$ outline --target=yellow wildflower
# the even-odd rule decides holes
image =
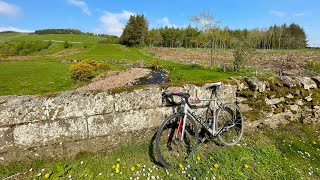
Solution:
[[[197,160],[200,161],[201,159],[201,157],[199,156],[197,156]]]
[[[117,162],[120,162],[122,160],[119,158],[117,158]]]
[[[173,175],[174,174],[170,173],[169,176],[172,177]]]
[[[134,170],[135,172],[135,167],[133,165],[131,168],[132,173]]]
[[[50,175],[48,172],[47,174],[45,174],[44,178],[47,179],[51,176]]]
[[[117,174],[121,171],[120,170],[119,168],[116,168],[116,172]]]
[[[112,169],[115,169],[116,166],[114,165],[113,164]]]
[[[249,165],[245,164],[244,165],[244,166],[247,170],[249,167]]]
[[[141,164],[139,163],[136,165],[139,169],[141,166]]]
[[[184,168],[183,164],[180,163],[179,166],[181,169]]]
[[[120,164],[118,164],[117,163],[116,168],[120,168]]]
[[[219,168],[219,164],[214,164],[214,168],[217,168],[215,169]]]

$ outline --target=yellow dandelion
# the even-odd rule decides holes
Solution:
[[[117,167],[115,172],[118,174],[120,171],[119,167],[118,169]]]
[[[47,179],[51,176],[50,175],[48,172],[47,174],[45,174],[44,178]]]
[[[170,173],[169,176],[172,177],[173,175],[174,174]]]
[[[246,164],[245,165],[244,163],[244,166],[247,170],[250,166]]]
[[[200,161],[201,159],[201,157],[199,156],[197,156],[197,160]]]
[[[179,166],[181,169],[184,168],[184,165],[180,163]]]
[[[120,162],[122,160],[119,158],[117,158],[117,162]]]
[[[117,164],[116,167],[117,168],[119,169],[120,168],[120,164]]]
[[[141,164],[139,163],[136,165],[139,169],[141,166]]]
[[[135,172],[135,167],[133,165],[131,168],[132,173],[134,170]]]
[[[117,167],[114,165],[113,164],[112,169],[115,169]]]
[[[219,168],[219,164],[215,163],[217,164],[214,164],[214,168],[217,168],[215,169]]]

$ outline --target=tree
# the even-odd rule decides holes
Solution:
[[[148,34],[148,23],[144,15],[131,15],[127,24],[124,29],[122,34],[120,38],[120,43],[124,45],[131,46],[145,46],[143,45],[147,44]]]
[[[211,65],[210,63],[210,68],[212,68],[214,63],[213,52],[213,47],[215,35],[214,30],[220,22],[219,20],[215,20],[217,19],[208,11],[204,11],[195,16],[193,16],[189,19],[193,22],[197,23],[201,25],[205,34],[206,34],[210,49],[210,59]]]

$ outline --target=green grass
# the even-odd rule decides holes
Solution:
[[[168,62],[162,62],[161,68],[162,67],[170,72],[170,79],[174,82],[187,82],[208,81],[219,81],[228,79],[230,77],[235,76],[239,76],[245,74],[245,72],[242,72],[238,73],[233,71],[225,72],[217,68],[216,69],[212,69],[202,68],[201,66],[195,65],[180,64],[176,63]]]
[[[123,60],[126,64],[126,62],[139,61],[137,60],[145,61],[149,61],[153,59],[148,56],[142,54],[139,50],[139,48],[131,47],[127,47],[122,45],[116,44],[95,44],[86,49],[84,52],[74,55],[67,57],[69,58],[78,59],[82,59],[103,60]]]
[[[12,62],[0,62],[0,95],[23,94],[40,94],[44,93],[68,90],[74,87],[76,83],[70,79],[68,72],[69,64],[65,63],[48,61],[14,61]]]
[[[105,38],[99,37],[95,37],[82,34],[48,34],[42,35],[23,33],[1,33],[0,36],[0,42],[12,41],[16,40],[29,41],[41,40],[39,41],[47,40],[62,41],[79,42],[83,44],[88,43],[96,43]]]
[[[245,135],[239,146],[225,147],[217,146],[212,143],[200,145],[195,155],[189,158],[187,162],[182,164],[183,169],[178,165],[165,169],[159,166],[150,160],[149,152],[151,145],[145,142],[133,142],[125,146],[120,147],[109,153],[91,154],[84,153],[74,158],[70,158],[60,161],[47,159],[43,160],[35,160],[22,163],[20,162],[14,162],[7,166],[0,168],[0,177],[5,177],[17,173],[25,174],[19,178],[29,179],[42,179],[46,174],[50,175],[50,179],[55,179],[59,177],[64,180],[70,176],[74,179],[126,179],[138,177],[145,179],[152,176],[164,179],[190,179],[194,177],[198,179],[212,178],[221,179],[320,179],[320,125],[292,125],[271,131],[253,133],[249,135]],[[119,164],[119,172],[117,173],[117,164]],[[36,176],[41,173],[40,177]],[[32,167],[33,171],[29,171]],[[43,173],[40,169],[44,169]]]
[[[12,40],[44,40],[69,41],[82,42],[80,43],[72,44],[72,47],[65,49],[62,42],[53,42],[51,46],[47,49],[39,52],[33,53],[30,59],[35,60],[28,62],[24,61],[6,62],[0,62],[0,67],[2,70],[0,73],[0,95],[23,94],[39,94],[52,92],[69,90],[75,87],[77,83],[70,79],[68,71],[69,64],[60,62],[65,59],[90,60],[116,60],[120,61],[117,65],[131,64],[137,61],[144,61],[148,66],[158,59],[148,55],[147,50],[143,48],[132,47],[128,47],[117,44],[101,44],[97,43],[102,37],[93,37],[85,35],[59,34],[38,35],[34,34],[18,33],[4,33],[0,35],[0,42]],[[232,76],[242,75],[243,73],[228,72],[224,73],[217,69],[207,69],[194,65],[185,65],[173,60],[167,61],[159,60],[162,68],[169,70],[170,79],[174,82],[186,82],[209,81],[218,81],[226,79]],[[78,52],[76,54],[60,53],[60,57],[54,54],[65,50]],[[112,66],[120,68],[119,66]]]

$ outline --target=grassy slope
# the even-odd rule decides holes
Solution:
[[[35,94],[68,90],[72,89],[77,84],[69,78],[68,71],[69,63],[61,63],[62,60],[67,59],[76,59],[81,60],[85,59],[102,60],[121,60],[122,64],[132,63],[143,60],[148,64],[152,64],[155,59],[143,53],[146,49],[131,47],[126,47],[121,45],[103,44],[96,43],[102,38],[98,37],[91,37],[84,35],[73,35],[69,34],[65,35],[42,35],[15,33],[7,33],[3,34],[0,34],[0,40],[6,41],[11,40],[65,40],[79,42],[83,42],[80,44],[75,44],[70,48],[66,50],[63,46],[63,43],[55,42],[46,50],[32,54],[32,62],[19,61],[11,62],[0,62],[0,95],[21,94]],[[184,65],[167,61],[160,60],[160,66],[170,71],[170,77],[173,82],[182,82],[199,81],[214,80],[216,81],[225,79],[231,76],[240,75],[236,73],[222,73],[216,70],[210,70],[201,68],[191,65]],[[56,56],[55,53],[65,52],[66,51],[77,51],[79,54],[70,54],[66,53],[65,56]],[[87,48],[84,48],[84,44],[86,44]]]
[[[320,179],[320,139],[319,124],[315,126],[309,125],[297,125],[297,124],[267,132],[245,135],[239,146],[225,147],[218,146],[211,144],[201,144],[198,149],[195,155],[188,160],[183,166],[188,168],[181,169],[178,165],[166,170],[158,166],[150,160],[149,151],[152,147],[147,142],[133,143],[127,145],[119,148],[110,153],[100,154],[97,155],[89,154],[67,159],[62,161],[50,160],[37,160],[22,163],[15,162],[5,167],[0,167],[0,176],[7,176],[19,172],[22,174],[27,173],[22,178],[37,178],[38,173],[42,179],[47,174],[53,179],[59,176],[64,179],[70,176],[74,179],[128,179],[131,177],[139,177],[144,180],[146,177],[157,176],[164,179],[189,179],[194,176],[198,179],[212,178],[221,179],[301,179]],[[119,173],[116,172],[116,164],[120,164]],[[30,167],[35,170],[29,172]],[[44,169],[43,173],[40,169]]]
[[[53,34],[39,35],[35,34],[19,33],[1,33],[0,36],[0,42],[4,42],[13,40],[19,40],[28,41],[41,40],[39,41],[46,40],[64,41],[79,42],[80,42],[84,44],[87,43],[96,43],[100,40],[104,38],[100,37],[96,37],[85,35],[65,34]]]

